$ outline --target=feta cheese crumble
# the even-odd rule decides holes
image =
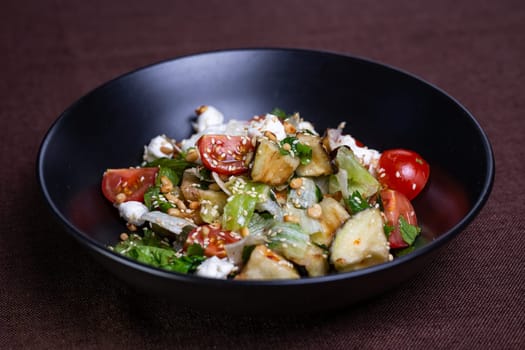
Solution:
[[[235,269],[235,265],[230,261],[226,258],[221,259],[215,256],[209,258],[203,262],[198,266],[196,271],[196,275],[204,277],[214,278],[221,279],[226,279],[229,274]]]
[[[248,127],[248,136],[251,138],[255,136],[262,136],[266,130],[273,133],[279,141],[286,138],[286,134],[284,126],[278,117],[274,115],[270,114],[266,114],[264,119],[260,120],[255,120],[251,121]]]
[[[143,203],[136,201],[128,201],[120,204],[118,206],[119,213],[121,217],[129,223],[138,226],[144,225],[144,220],[141,219],[142,216],[149,211],[147,207]]]
[[[153,138],[148,145],[144,146],[144,153],[143,157],[144,161],[149,162],[159,158],[169,158],[173,152],[174,148],[172,144],[168,138],[164,135],[160,135]],[[163,150],[167,151],[168,153],[163,152]]]

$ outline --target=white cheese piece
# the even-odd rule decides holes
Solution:
[[[148,145],[144,147],[144,153],[143,158],[146,162],[150,162],[156,159],[161,158],[170,158],[171,154],[162,153],[162,149],[166,149],[173,153],[173,146],[168,138],[164,135],[160,135],[153,138]]]
[[[262,136],[265,131],[270,131],[275,135],[278,140],[282,140],[286,138],[286,134],[284,126],[278,117],[274,115],[270,114],[266,114],[265,118],[261,120],[255,120],[251,122],[248,128],[248,136],[251,138],[255,136]]]
[[[235,265],[226,258],[222,259],[215,256],[209,258],[202,263],[198,266],[196,271],[196,275],[203,277],[215,278],[220,279],[226,279],[229,274],[235,269]]]
[[[329,140],[330,144],[330,148],[333,150],[341,146],[348,146],[352,150],[355,155],[360,161],[369,171],[372,175],[376,175],[377,166],[381,153],[377,150],[366,147],[360,147],[356,144],[356,140],[350,135],[345,135],[339,134],[335,132],[331,132],[330,135],[332,136]]]
[[[222,125],[224,120],[224,116],[219,110],[212,106],[206,106],[205,110],[198,116],[196,124],[193,125],[197,133],[201,133],[204,131],[213,127]]]
[[[224,124],[224,116],[219,110],[212,106],[206,106],[205,110],[197,117],[197,122],[193,124],[195,132],[190,138],[181,141],[181,148],[185,151],[196,146],[196,143],[200,137],[206,134],[222,134],[234,136],[237,135],[246,135],[247,123],[246,121],[231,120]]]
[[[298,128],[297,126],[298,131],[305,131],[305,130],[309,131],[315,135],[319,135],[318,134],[314,127],[310,122],[304,121],[300,121],[298,124]]]
[[[142,203],[137,201],[129,201],[119,204],[118,207],[120,216],[129,223],[138,226],[144,225],[144,220],[141,219],[142,216],[149,211],[147,207]]]

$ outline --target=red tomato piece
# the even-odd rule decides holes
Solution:
[[[204,250],[204,255],[209,256],[207,257],[216,256],[222,258],[227,256],[224,245],[236,242],[242,238],[238,233],[224,230],[221,230],[220,225],[209,224],[207,225],[198,226],[189,233],[184,246],[182,250],[186,251],[189,246],[196,243],[202,246]]]
[[[384,187],[396,190],[404,194],[410,200],[416,197],[424,187],[428,180],[430,172],[429,164],[417,153],[413,151],[402,149],[391,149],[383,152],[378,163],[378,180]]]
[[[404,217],[409,224],[417,226],[417,218],[413,206],[406,196],[400,192],[390,189],[385,189],[380,192],[380,195],[386,219],[386,223],[392,230],[389,234],[389,238],[390,248],[394,249],[407,247],[408,245],[403,239],[399,229],[399,218],[400,216]]]
[[[204,166],[208,169],[224,175],[236,175],[244,173],[249,169],[246,163],[247,155],[255,150],[249,138],[244,136],[214,135],[203,135],[197,142],[197,146]]]
[[[152,167],[150,168],[131,168],[109,169],[104,173],[102,181],[102,191],[105,197],[110,201],[114,203],[118,201],[143,201],[145,191],[154,184],[158,171],[158,167]]]

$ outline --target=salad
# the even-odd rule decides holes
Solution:
[[[277,108],[270,113],[257,116],[248,121],[231,120],[226,122],[222,113],[212,106],[200,106],[196,111],[195,134],[187,139],[177,141],[165,135],[155,136],[145,147],[141,165],[119,169],[109,169],[104,172],[101,185],[104,196],[117,208],[127,227],[126,232],[121,232],[119,243],[108,247],[118,253],[145,264],[166,270],[212,278],[248,280],[259,279],[293,279],[361,269],[389,261],[413,248],[420,236],[421,231],[411,202],[424,188],[429,176],[429,165],[418,153],[404,149],[376,150],[368,148],[350,135],[343,133],[344,123],[320,133],[298,113],[288,114]]]

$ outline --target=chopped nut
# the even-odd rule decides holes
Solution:
[[[164,194],[167,200],[171,203],[175,204],[177,200],[179,200],[177,196],[171,192],[168,192]]]
[[[186,210],[187,208],[183,201],[178,198],[177,197],[174,201],[174,204],[181,210]]]
[[[124,241],[128,240],[129,236],[127,233],[124,232],[120,234],[120,238],[123,242]]]
[[[126,224],[128,225],[126,225],[128,229],[128,230],[133,232],[137,230],[137,228],[134,224],[128,223]]]
[[[286,151],[290,151],[291,149],[291,145],[289,143],[285,143],[282,145],[282,149]]]
[[[290,181],[290,186],[292,189],[296,189],[300,188],[303,184],[303,179],[299,177],[297,178],[295,178]]]
[[[205,112],[208,108],[208,106],[204,105],[202,105],[198,107],[195,111],[196,114],[199,115],[200,115]]]
[[[115,200],[116,203],[119,204],[124,203],[122,202],[126,201],[127,197],[124,193],[120,193],[116,195]]]
[[[160,150],[161,152],[167,155],[171,155],[173,151],[173,148],[172,147],[162,146],[161,145]]]
[[[277,139],[274,133],[270,132],[271,131],[266,130],[263,135],[270,140],[275,141],[277,141]]]
[[[190,201],[189,206],[190,209],[194,210],[199,209],[201,205],[200,202],[196,201]]]
[[[298,218],[295,216],[287,214],[288,215],[284,215],[283,219],[285,222],[298,223],[299,223],[299,218]]]
[[[307,209],[307,212],[308,216],[313,217],[311,218],[317,219],[321,217],[322,215],[322,207],[318,204],[316,203]]]
[[[244,237],[248,236],[250,233],[248,228],[246,227],[242,227],[240,231],[240,234]]]
[[[197,161],[199,157],[199,153],[198,152],[195,148],[191,148],[186,155],[185,160],[189,162],[195,162]]]
[[[167,193],[172,191],[173,189],[173,184],[170,179],[166,176],[161,176],[160,180],[161,182],[161,187],[160,189],[162,193]]]
[[[183,216],[182,215],[181,211],[177,208],[170,208],[167,210],[167,214],[171,216],[179,217]]]
[[[294,134],[296,133],[296,129],[292,124],[288,122],[285,122],[283,123],[285,131],[288,134]]]

